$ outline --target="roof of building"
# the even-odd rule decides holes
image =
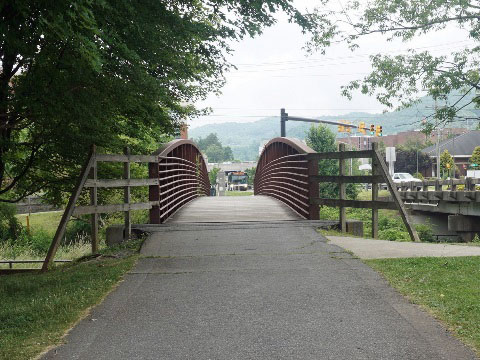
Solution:
[[[453,156],[457,156],[466,155],[470,156],[474,152],[475,147],[480,146],[480,130],[473,130],[448,139],[444,140],[439,143],[440,153],[444,152],[446,149]],[[420,151],[430,156],[434,156],[436,153],[436,145],[432,145]]]

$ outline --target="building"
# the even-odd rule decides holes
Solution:
[[[420,131],[414,131],[406,131],[391,135],[387,135],[380,137],[376,137],[368,135],[357,136],[353,136],[337,138],[337,142],[341,142],[358,150],[366,150],[371,148],[371,142],[383,142],[388,147],[393,147],[405,144],[408,142],[415,142],[424,143],[426,140],[426,136]],[[439,131],[440,139],[450,138],[453,135],[463,134],[471,130],[463,128],[444,128]],[[432,142],[436,142],[437,136],[437,132],[435,131],[427,138]]]
[[[472,130],[439,142],[439,153],[442,154],[446,149],[452,156],[457,169],[456,177],[461,176],[465,176],[469,163],[470,158],[476,146],[480,146],[480,130]],[[436,176],[436,158],[437,160],[436,144],[435,144],[420,151],[426,154],[433,160],[432,169],[425,174],[428,176]]]

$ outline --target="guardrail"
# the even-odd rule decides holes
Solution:
[[[474,178],[466,178],[464,179],[434,180],[413,181],[405,182],[396,185],[400,190],[399,192],[402,200],[420,202],[436,202],[440,201],[461,202],[480,202],[480,191],[477,190],[477,184],[480,184],[480,179]],[[463,189],[457,190],[457,186],[463,186]],[[448,186],[447,190],[442,189],[444,186]]]
[[[400,195],[388,173],[386,165],[378,151],[378,144],[372,143],[372,150],[354,151],[345,151],[345,144],[340,144],[338,152],[317,153],[306,145],[295,139],[281,138],[275,138],[266,144],[258,163],[255,178],[255,194],[262,194],[274,197],[285,203],[303,217],[313,220],[319,218],[319,206],[327,206],[338,207],[340,211],[339,218],[341,231],[346,232],[346,214],[345,210],[347,207],[372,209],[372,238],[378,238],[378,209],[385,209],[398,210],[413,241],[419,241],[418,235],[412,226]],[[352,158],[370,158],[372,162],[372,175],[358,176],[347,176],[345,160]],[[372,200],[354,200],[346,198],[346,187],[347,183],[372,183]],[[319,184],[323,182],[337,183],[339,187],[339,198],[335,199],[325,198],[319,198]],[[318,174],[318,160],[339,160],[339,174]],[[378,191],[380,183],[386,183],[394,201],[386,201],[378,199]]]

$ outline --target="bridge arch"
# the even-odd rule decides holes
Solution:
[[[318,206],[312,206],[309,199],[318,197],[318,186],[309,182],[309,175],[317,175],[318,169],[318,162],[308,159],[308,155],[316,152],[298,139],[281,137],[277,137],[269,141],[265,146],[260,156],[256,170],[254,184],[254,195],[267,195],[275,198],[283,202],[302,217],[313,220],[318,218]]]
[[[149,177],[159,180],[157,185],[153,185],[149,187],[149,201],[156,203],[150,210],[150,223],[155,224],[159,224],[164,222],[182,207],[199,196],[210,196],[210,183],[208,175],[206,163],[198,147],[193,141],[184,139],[178,139],[169,142],[153,153],[153,155],[158,155],[158,163],[150,163],[149,168]]]

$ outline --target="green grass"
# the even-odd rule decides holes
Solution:
[[[56,211],[52,212],[34,213],[30,215],[29,219],[31,231],[35,231],[42,230],[52,235],[53,236],[57,228],[61,218],[63,211]],[[26,227],[27,221],[27,214],[23,214],[19,215],[16,215],[22,225]]]
[[[253,191],[226,191],[226,196],[251,196],[253,195]]]
[[[480,356],[480,257],[453,257],[451,258],[415,258],[368,260],[364,261],[385,276],[392,286],[414,303],[421,305],[439,319],[464,342],[474,348]]]
[[[138,248],[138,242],[132,242],[126,247],[105,250],[104,254],[115,255],[120,257],[103,256],[98,258],[87,258],[80,262],[58,267],[43,274],[19,274],[0,277],[0,359],[16,360],[33,358],[50,346],[61,342],[61,338],[65,332],[84,316],[89,308],[99,303],[118,282],[127,271],[133,267],[137,257],[131,248]]]

